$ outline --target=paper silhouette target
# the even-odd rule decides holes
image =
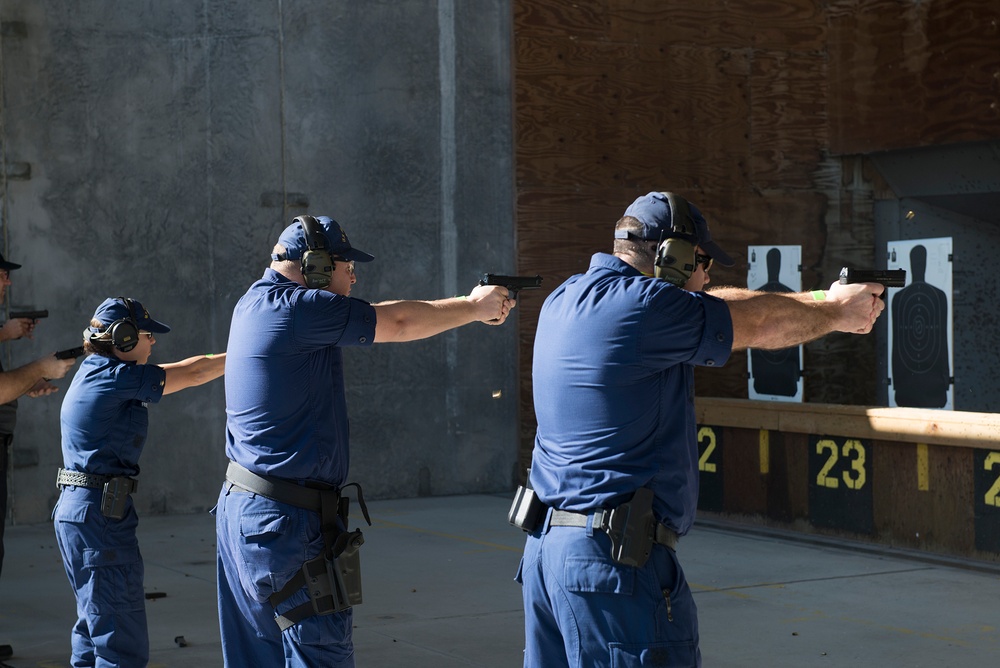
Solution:
[[[949,343],[952,339],[952,277],[951,268],[952,238],[889,242],[889,269],[907,268],[907,286],[889,291],[889,341],[891,362],[889,396],[889,406],[953,409],[952,373],[952,353]]]
[[[748,394],[751,399],[779,401],[802,401],[802,346],[795,347],[772,351],[751,349],[748,356],[749,378]],[[801,246],[748,246],[749,265],[747,283],[749,289],[771,292],[797,292],[801,290]]]

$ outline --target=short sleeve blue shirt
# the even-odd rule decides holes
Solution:
[[[531,484],[541,500],[558,509],[584,511],[619,506],[639,487],[648,486],[655,492],[654,511],[658,519],[683,535],[692,525],[698,501],[698,453],[694,404],[694,366],[720,366],[728,360],[733,343],[732,320],[725,302],[708,294],[689,292],[660,279],[645,276],[612,254],[595,253],[587,273],[571,277],[547,298],[541,310],[534,344],[533,367],[534,405],[538,424],[531,468]]]
[[[147,404],[159,402],[162,397],[166,378],[166,371],[159,366],[126,361],[95,354],[86,357],[74,376],[61,405],[60,419],[64,468],[96,475],[121,476],[134,476],[139,474],[138,461],[146,440],[148,427]]]
[[[227,454],[230,459],[256,473],[294,480],[340,485],[345,482],[349,464],[349,430],[341,348],[345,346],[370,346],[375,339],[376,309],[365,301],[302,286],[267,268],[263,277],[252,285],[234,309],[227,351],[225,380],[227,423]]]

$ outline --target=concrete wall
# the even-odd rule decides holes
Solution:
[[[468,293],[482,272],[514,273],[510,13],[508,0],[377,0],[334,2],[315,0],[143,1],[7,0],[0,6],[2,115],[4,253],[25,267],[15,273],[8,303],[50,309],[33,340],[5,345],[4,362],[18,365],[49,351],[74,346],[95,307],[105,296],[133,296],[175,329],[157,341],[153,362],[225,349],[232,307],[251,282],[261,275],[278,232],[297,214],[331,215],[342,223],[354,244],[378,257],[362,268],[353,295],[372,301],[397,298],[433,298]],[[499,328],[477,324],[422,342],[346,352],[352,431],[352,476],[372,498],[496,491],[512,487],[517,449],[517,334],[514,320]],[[150,437],[141,461],[140,512],[197,512],[212,507],[225,467],[223,382],[169,396],[150,410]],[[13,464],[12,516],[17,523],[45,520],[57,496],[53,478],[61,461],[58,418],[61,395],[21,401]]]

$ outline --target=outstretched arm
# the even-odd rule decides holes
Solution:
[[[825,299],[816,300],[811,293],[773,293],[726,287],[711,290],[710,294],[727,301],[733,321],[733,349],[780,349],[808,342],[835,331],[864,334],[870,332],[876,319],[885,307],[884,302],[878,297],[884,289],[880,284],[857,284],[843,285],[835,282],[825,294]]]
[[[16,399],[31,390],[40,380],[62,378],[75,363],[75,358],[60,360],[53,355],[49,355],[12,370],[0,373],[0,404],[7,403]]]
[[[166,371],[166,379],[163,394],[170,394],[191,387],[206,383],[223,375],[225,368],[225,361],[226,353],[218,353],[191,357],[177,362],[157,365]]]
[[[375,343],[411,341],[426,338],[463,325],[478,321],[497,326],[504,322],[515,302],[507,298],[507,289],[501,286],[478,286],[466,297],[427,301],[400,301],[384,302],[373,305],[376,311],[376,324]]]

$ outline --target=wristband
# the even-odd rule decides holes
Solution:
[[[816,301],[823,301],[826,299],[826,295],[825,291],[821,290],[813,290],[811,292],[812,298]]]
[[[209,353],[204,355],[206,356],[204,357],[209,358],[213,358],[215,354]]]

